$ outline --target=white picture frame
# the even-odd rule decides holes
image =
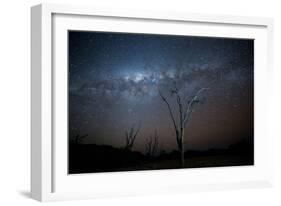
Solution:
[[[271,97],[267,91],[272,87],[271,83],[273,64],[272,56],[273,34],[273,23],[272,19],[267,18],[208,15],[166,12],[138,11],[103,8],[49,4],[41,4],[31,8],[31,54],[32,92],[31,106],[32,110],[31,121],[31,197],[37,200],[42,201],[64,200],[127,195],[197,191],[259,187],[268,187],[273,185],[273,142],[273,135],[268,128],[268,111]],[[107,173],[76,175],[67,175],[67,166],[66,138],[56,138],[60,136],[65,137],[67,133],[65,129],[67,114],[59,108],[64,108],[66,103],[66,89],[67,75],[66,70],[56,68],[66,68],[65,60],[67,55],[66,49],[67,45],[64,39],[67,29],[88,30],[125,31],[160,33],[185,34],[208,36],[251,38],[256,39],[255,48],[255,166],[170,170]],[[174,29],[167,31],[167,25]],[[117,20],[119,25],[115,26]]]

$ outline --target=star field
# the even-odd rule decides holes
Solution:
[[[204,103],[197,106],[186,129],[186,147],[190,149],[201,150],[212,148],[224,148],[244,138],[253,138],[253,82],[254,40],[198,37],[139,34],[69,31],[68,39],[69,47],[69,139],[78,134],[89,134],[83,143],[90,143],[111,145],[115,147],[123,147],[125,140],[124,131],[133,125],[141,124],[141,129],[135,143],[134,149],[143,152],[145,145],[145,139],[156,130],[158,131],[161,149],[169,151],[177,148],[171,121],[166,107],[160,97],[158,91],[163,92],[172,106],[173,111],[177,113],[176,102],[170,91],[176,81],[182,95],[188,99],[198,88],[205,87],[211,88],[199,97]]]

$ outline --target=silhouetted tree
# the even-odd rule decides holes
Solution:
[[[175,119],[177,115],[173,112],[170,104],[161,92],[159,89],[159,94],[161,98],[165,103],[167,106],[171,120],[172,120],[176,136],[177,145],[179,150],[181,154],[181,162],[183,168],[185,166],[184,151],[185,153],[184,146],[184,138],[185,130],[186,126],[189,121],[195,105],[199,103],[200,102],[198,98],[198,97],[203,91],[209,89],[207,88],[201,88],[197,90],[197,92],[186,101],[184,101],[184,98],[180,95],[179,90],[177,87],[176,83],[174,83],[174,87],[171,91],[171,95],[176,97],[178,112],[178,121]]]
[[[159,144],[157,130],[155,130],[154,135],[153,137],[152,135],[147,139],[146,146],[146,153],[148,157],[152,157],[156,155],[158,151]]]
[[[74,139],[74,143],[76,144],[80,144],[84,141],[82,140],[88,136],[88,134],[80,136],[80,134],[77,134]]]
[[[128,130],[125,131],[126,142],[125,145],[125,149],[130,150],[132,150],[132,148],[134,144],[136,138],[140,130],[140,123],[139,126],[135,129],[134,125]]]

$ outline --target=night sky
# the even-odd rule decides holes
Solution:
[[[159,136],[159,145],[161,150],[169,151],[177,149],[176,139],[173,125],[166,106],[159,95],[158,90],[163,93],[172,106],[173,111],[177,115],[176,99],[172,94],[171,89],[176,84],[184,98],[189,99],[199,88],[206,87],[210,89],[199,94],[202,103],[197,105],[186,128],[185,136],[186,148],[194,150],[204,150],[212,148],[224,148],[243,139],[253,139],[253,102],[254,40],[240,39],[143,34],[69,31],[68,37],[69,45],[69,136],[70,140],[75,136],[89,134],[82,142],[86,144],[111,145],[118,148],[125,146],[125,131],[134,125],[142,125],[133,149],[144,153],[146,140],[156,129]]]

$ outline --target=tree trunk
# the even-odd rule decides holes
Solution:
[[[181,161],[182,167],[185,167],[185,160],[184,155],[185,151],[184,146],[184,129],[183,127],[181,134]]]

